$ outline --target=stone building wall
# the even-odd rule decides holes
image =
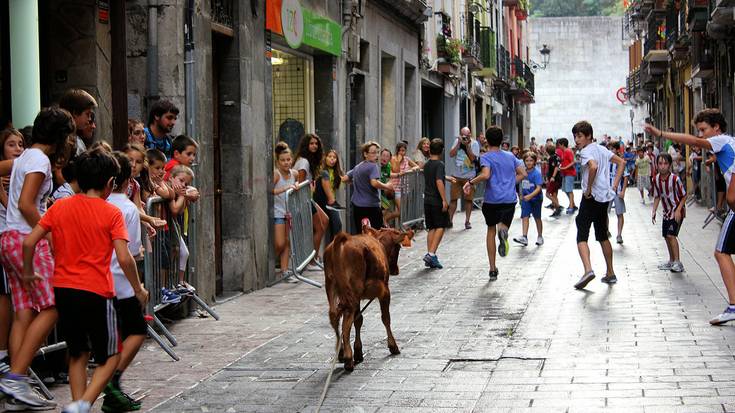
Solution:
[[[622,35],[621,17],[564,17],[560,18],[529,18],[529,47],[533,61],[541,62],[540,50],[545,43],[551,50],[550,62],[546,70],[537,70],[535,80],[535,104],[531,105],[531,136],[535,136],[538,141],[548,138],[571,137],[571,127],[579,120],[589,120],[592,124],[597,137],[605,133],[612,136],[622,136],[627,139],[631,136],[629,106],[621,104],[616,98],[616,91],[625,85],[628,72],[628,55]]]

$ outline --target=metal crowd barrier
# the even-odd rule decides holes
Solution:
[[[291,271],[275,283],[277,283],[292,277],[299,281],[321,288],[322,284],[303,276],[303,272],[316,255],[314,248],[312,216],[312,203],[314,202],[311,198],[310,180],[306,180],[296,186],[296,189],[289,189],[286,193],[286,203],[287,225],[289,225],[289,236],[291,257],[290,261]]]
[[[400,176],[400,189],[401,193],[400,200],[400,223],[402,227],[407,227],[418,224],[423,223],[424,219],[424,193],[425,181],[423,171],[417,170],[415,171],[406,172]]]
[[[178,342],[171,332],[167,329],[158,317],[156,313],[172,304],[164,303],[162,297],[162,289],[166,288],[170,291],[180,294],[182,298],[189,297],[216,320],[219,320],[219,315],[200,298],[194,291],[177,288],[179,267],[179,238],[184,235],[177,219],[168,210],[165,200],[156,196],[149,199],[146,206],[146,214],[167,220],[167,227],[157,230],[156,236],[150,240],[144,228],[142,234],[144,238],[144,283],[150,294],[147,310],[147,318],[151,319],[155,325],[173,346],[177,346]],[[173,350],[167,345],[149,324],[148,331],[149,335],[175,360],[180,360]],[[189,253],[193,256],[193,247]],[[188,272],[184,279],[188,279]]]

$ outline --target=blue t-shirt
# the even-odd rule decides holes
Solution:
[[[522,195],[525,196],[535,191],[537,186],[541,186],[543,183],[542,175],[538,167],[534,167],[531,171],[527,171],[528,175],[526,178],[521,181],[521,187]],[[541,200],[543,198],[541,190],[539,193],[531,199],[531,203],[533,201]]]
[[[487,184],[484,199],[484,203],[497,204],[504,204],[515,203],[517,199],[516,188],[516,169],[524,164],[511,153],[503,151],[491,151],[481,155],[480,162],[482,168],[489,168],[491,174]]]
[[[380,207],[380,199],[378,189],[374,188],[369,182],[373,179],[380,180],[380,173],[377,162],[362,161],[346,174],[352,180],[353,186],[353,190],[351,198],[351,203],[359,207]]]

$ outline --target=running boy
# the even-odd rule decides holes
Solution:
[[[145,306],[148,294],[139,281],[135,262],[128,249],[128,235],[122,214],[119,209],[105,201],[116,185],[115,178],[121,168],[111,154],[101,149],[94,149],[80,155],[77,161],[78,181],[82,193],[57,201],[40,220],[23,242],[23,278],[26,283],[33,283],[44,279],[34,272],[34,252],[38,243],[51,233],[54,243],[55,265],[53,283],[60,328],[64,333],[69,352],[69,380],[73,402],[62,412],[86,413],[112,377],[119,362],[118,334],[113,300],[115,296],[114,281],[110,270],[111,254],[115,251],[120,266],[132,288],[140,306]],[[98,366],[92,376],[91,381],[87,384],[87,365],[91,351]]]
[[[667,153],[660,153],[657,158],[658,173],[654,178],[653,187],[654,199],[652,211],[652,222],[655,224],[658,205],[660,201],[663,206],[662,234],[665,239],[669,256],[669,261],[658,266],[659,269],[666,270],[677,273],[685,271],[679,257],[679,246],[677,237],[685,214],[686,194],[682,180],[675,174],[671,170],[673,162],[671,155]]]
[[[723,313],[710,320],[711,325],[720,325],[735,320],[735,265],[731,256],[735,251],[735,215],[732,211],[735,207],[735,186],[732,181],[733,171],[735,167],[735,139],[731,136],[726,134],[727,126],[725,118],[718,109],[705,109],[696,115],[693,122],[699,133],[699,137],[683,133],[664,132],[649,124],[644,126],[647,133],[687,145],[696,146],[713,151],[724,175],[727,188],[727,202],[731,209],[722,227],[715,249],[715,255],[728,295],[729,304]]]
[[[432,140],[430,144],[430,155],[429,159],[424,166],[424,176],[425,182],[424,199],[425,224],[428,231],[427,242],[427,253],[423,259],[426,266],[432,268],[443,268],[436,254],[436,252],[442,239],[445,229],[449,227],[449,218],[448,209],[449,205],[446,198],[445,183],[445,179],[449,178],[453,183],[454,177],[446,177],[445,172],[445,166],[441,159],[444,149],[444,144],[442,140],[437,138]]]
[[[499,149],[503,139],[503,132],[501,128],[496,126],[491,126],[486,132],[486,137],[489,145],[488,152],[482,155],[480,162],[483,171],[474,178],[468,180],[464,187],[465,194],[469,194],[474,184],[483,181],[487,181],[482,210],[487,225],[486,246],[489,264],[489,278],[491,282],[497,280],[499,271],[495,263],[496,259],[495,252],[496,245],[495,238],[496,232],[499,240],[497,247],[498,252],[501,257],[505,257],[508,252],[508,231],[512,221],[517,200],[516,184],[528,175],[522,162],[511,153]]]
[[[643,148],[637,148],[637,156],[635,163],[635,174],[637,178],[637,185],[641,198],[641,203],[645,205],[645,196],[644,191],[650,190],[651,186],[651,160],[645,153]]]
[[[120,354],[120,358],[111,380],[104,389],[104,399],[102,407],[103,412],[118,412],[139,410],[141,405],[122,391],[120,384],[121,377],[140,349],[147,335],[147,326],[141,304],[135,295],[135,286],[128,280],[115,252],[113,251],[110,268],[114,281],[116,299],[115,304],[115,309],[117,316],[119,336],[122,341],[122,350]],[[120,167],[120,171],[115,178],[116,187],[107,199],[108,202],[118,208],[122,213],[129,238],[127,248],[133,257],[141,255],[141,222],[138,208],[127,196],[128,183],[132,178],[132,169],[129,158],[121,152],[112,153]]]
[[[580,151],[580,162],[582,170],[582,189],[583,195],[578,215],[576,218],[578,251],[584,267],[584,274],[574,286],[577,289],[583,289],[595,276],[591,263],[588,242],[590,227],[594,224],[595,238],[600,244],[606,261],[607,275],[600,280],[605,283],[612,284],[618,282],[613,267],[612,247],[608,238],[608,204],[615,196],[614,188],[618,188],[624,169],[624,160],[593,141],[593,129],[590,123],[586,121],[579,121],[572,129],[576,144]],[[609,178],[611,161],[617,164],[617,172],[611,183]]]
[[[623,244],[622,232],[624,224],[624,216],[626,209],[624,197],[627,189],[629,173],[625,166],[619,167],[616,163],[610,163],[610,183],[615,192],[615,196],[612,202],[609,204],[608,211],[614,207],[617,218],[617,233],[616,242],[619,244]],[[624,152],[625,148],[621,141],[616,141],[611,143],[611,146],[613,153],[623,159]],[[614,177],[617,175],[617,170],[620,168],[624,169],[623,177],[619,182],[617,187],[612,186]]]
[[[521,181],[521,210],[522,226],[523,236],[512,239],[516,242],[524,246],[528,246],[528,241],[529,217],[533,215],[536,225],[538,235],[536,245],[541,246],[544,242],[542,234],[543,230],[541,215],[542,204],[543,200],[542,191],[542,186],[543,182],[540,170],[536,167],[537,155],[530,151],[526,151],[523,156],[523,161],[526,167],[527,177]]]

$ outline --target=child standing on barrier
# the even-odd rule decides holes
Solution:
[[[56,403],[45,399],[35,392],[27,375],[28,370],[34,357],[56,322],[57,318],[56,302],[50,280],[54,273],[54,261],[48,240],[42,238],[29,253],[37,273],[33,289],[24,278],[23,241],[46,211],[46,201],[52,190],[52,165],[59,159],[67,159],[73,147],[76,128],[69,112],[58,108],[41,109],[34,122],[30,147],[14,160],[8,191],[8,201],[6,217],[6,230],[0,239],[2,263],[8,278],[13,297],[14,317],[10,339],[11,368],[9,373],[0,378],[0,390],[11,398],[6,404],[14,410],[55,408]]]
[[[537,159],[537,154],[531,151],[526,151],[522,158],[526,168],[527,175],[521,182],[521,202],[522,236],[514,238],[513,241],[518,243],[525,247],[528,245],[528,233],[530,216],[533,215],[537,230],[537,239],[535,245],[540,246],[544,244],[543,234],[543,226],[541,218],[541,212],[543,200],[542,189],[543,181],[540,170],[536,167]]]
[[[655,224],[659,202],[663,205],[662,234],[665,239],[670,260],[658,266],[659,269],[666,270],[677,273],[683,272],[684,268],[680,260],[678,238],[678,234],[685,215],[686,192],[681,178],[672,172],[673,158],[667,153],[660,153],[657,158],[657,164],[658,174],[654,176],[653,187],[654,199],[652,211],[652,222]]]
[[[119,336],[122,341],[122,348],[119,361],[111,380],[104,389],[104,401],[101,409],[106,412],[116,412],[140,410],[141,404],[122,391],[120,384],[121,377],[140,349],[147,335],[147,326],[144,316],[144,309],[135,295],[134,287],[127,278],[114,250],[113,252],[110,268],[114,281],[116,299],[115,306],[117,316]],[[127,246],[130,253],[134,258],[142,255],[141,230],[141,224],[138,209],[130,200],[127,195],[128,181],[132,179],[130,161],[126,155],[119,152],[112,153],[120,167],[120,171],[115,178],[116,187],[107,199],[108,202],[118,208],[123,216],[129,239]]]
[[[199,195],[197,189],[191,186],[194,176],[194,172],[188,166],[182,165],[178,165],[171,169],[169,176],[169,182],[173,188],[180,188],[175,190],[175,198],[169,202],[169,209],[173,216],[185,215],[183,224],[186,225],[186,216],[185,212],[191,199],[198,199]],[[196,290],[185,281],[185,275],[189,252],[183,237],[184,229],[182,225],[180,234],[178,234],[179,250],[179,263],[178,290],[186,289],[192,292]]]
[[[55,263],[53,282],[60,327],[68,347],[69,355],[69,380],[73,402],[64,408],[63,412],[86,413],[112,377],[119,361],[119,342],[114,301],[115,293],[113,277],[110,270],[112,252],[116,252],[118,262],[140,306],[147,302],[148,294],[139,281],[134,261],[128,249],[128,235],[122,214],[119,209],[105,200],[116,186],[115,179],[120,170],[119,164],[109,152],[99,149],[92,149],[80,155],[77,161],[78,180],[82,193],[59,201],[50,208],[23,242],[23,280],[30,285],[44,279],[35,272],[41,268],[34,265],[34,249],[49,233],[53,236]],[[92,352],[97,366],[88,384],[86,367]]]
[[[292,153],[286,142],[279,142],[276,146],[275,150],[276,168],[274,172],[273,190],[274,200],[274,242],[275,254],[279,259],[280,268],[283,277],[288,277],[292,274],[289,269],[290,250],[288,216],[287,217],[286,192],[290,189],[296,189],[297,172],[291,168],[292,164]]]
[[[449,225],[448,203],[446,197],[445,181],[447,178],[445,172],[445,166],[441,159],[444,149],[444,142],[440,139],[433,139],[430,144],[430,158],[424,165],[424,177],[425,181],[424,194],[424,211],[425,225],[428,231],[427,242],[427,253],[423,258],[425,265],[431,268],[443,268],[436,254],[445,230]],[[449,177],[450,181],[456,178]]]
[[[727,202],[731,209],[724,222],[717,242],[714,255],[719,267],[728,295],[729,304],[723,312],[709,321],[713,325],[720,325],[735,320],[735,263],[733,263],[732,256],[735,252],[735,215],[732,211],[735,207],[735,187],[732,180],[733,172],[735,168],[735,138],[727,134],[727,123],[723,114],[718,109],[705,109],[696,115],[693,122],[700,135],[696,136],[683,133],[664,132],[651,125],[646,125],[645,129],[647,133],[687,145],[697,146],[714,152],[719,166],[724,175],[726,186],[726,196]]]
[[[0,374],[6,374],[10,369],[10,359],[8,353],[9,336],[12,317],[13,318],[10,286],[5,272],[0,266]],[[0,132],[0,147],[2,150],[0,160],[9,160],[16,159],[23,151],[23,137],[21,133],[14,129],[6,129]],[[4,205],[7,205],[7,189],[9,182],[9,177],[3,177],[0,181],[0,235],[6,230],[6,209]]]

